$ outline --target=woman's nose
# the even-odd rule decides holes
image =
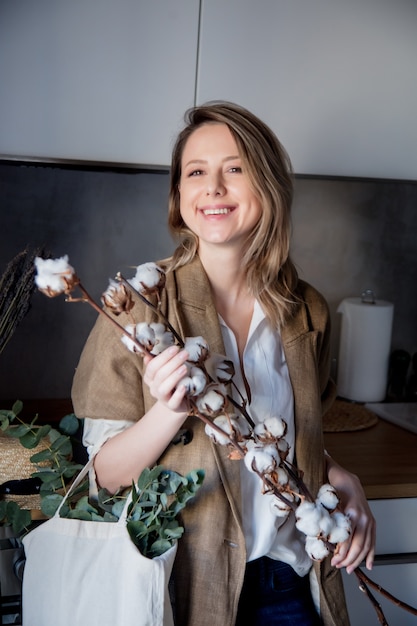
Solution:
[[[225,191],[225,187],[221,177],[217,175],[212,175],[214,176],[210,176],[207,182],[207,186],[206,195],[223,195]]]

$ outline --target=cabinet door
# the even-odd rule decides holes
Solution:
[[[21,158],[69,159],[155,165],[169,165],[172,140],[181,124],[184,110],[193,104],[198,31],[199,0],[36,0],[2,0],[0,7],[0,155]]]
[[[247,107],[271,125],[290,154],[296,173],[303,174],[417,179],[417,126],[415,119],[417,108],[417,82],[414,78],[417,53],[417,3],[406,0],[391,3],[379,0],[353,0],[349,2],[333,2],[329,0],[226,0],[202,0],[202,11],[197,92],[197,104],[214,99],[228,99]]]

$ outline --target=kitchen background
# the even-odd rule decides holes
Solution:
[[[168,255],[174,247],[166,228],[169,154],[184,111],[192,104],[218,98],[236,101],[251,109],[273,127],[291,156],[297,176],[293,216],[293,256],[301,276],[321,290],[330,304],[333,324],[333,370],[336,374],[340,326],[339,303],[346,297],[359,296],[364,289],[372,289],[378,298],[395,303],[392,348],[417,351],[416,239],[417,227],[417,85],[415,81],[417,6],[410,0],[351,0],[348,4],[325,0],[272,1],[230,0],[159,0],[151,3],[140,0],[75,0],[69,3],[64,0],[1,0],[0,11],[0,272],[22,248],[44,246],[55,256],[68,254],[83,282],[97,299],[117,270],[129,274],[131,266]],[[0,398],[68,397],[79,354],[96,315],[88,306],[65,303],[63,297],[51,301],[35,292],[31,310],[0,357]]]
[[[293,214],[293,256],[301,276],[321,290],[330,304],[333,326],[332,355],[336,374],[341,320],[336,308],[342,300],[372,288],[378,298],[395,303],[391,348],[417,352],[417,83],[415,79],[417,52],[417,3],[413,0],[256,0],[18,0],[0,0],[0,273],[20,250],[44,245],[55,257],[67,254],[86,287],[97,300],[115,272],[133,273],[132,266],[168,255],[174,247],[166,228],[169,155],[185,109],[192,105],[219,98],[235,101],[254,111],[274,129],[291,156],[296,174]],[[66,303],[62,296],[51,301],[36,291],[29,312],[0,356],[0,401],[8,399],[68,398],[79,354],[97,315],[87,305]],[[371,504],[378,523],[377,554],[407,552],[406,560],[375,567],[375,579],[403,600],[415,605],[417,573],[414,524],[417,507],[413,453],[409,459],[398,443],[402,430],[389,430],[388,443],[372,470],[386,469],[397,450],[389,482],[394,484],[402,467],[412,468],[394,497],[386,499],[383,486]],[[351,577],[344,576],[353,626],[376,623],[377,619],[364,595],[359,593]],[[381,427],[367,430],[369,448],[361,446],[361,432],[352,447],[355,460],[366,462],[380,451]],[[416,618],[391,605],[385,613],[390,624],[412,626]],[[350,454],[349,446],[340,443],[340,449]],[[411,446],[414,433],[406,433]]]
[[[169,177],[167,172],[79,169],[38,165],[0,164],[0,190],[1,224],[0,268],[4,269],[8,261],[24,247],[44,246],[55,256],[68,255],[87,290],[98,300],[117,270],[130,277],[136,264],[165,257],[174,247],[166,226],[167,200]],[[417,288],[416,279],[417,257],[417,186],[414,182],[297,177],[293,216],[293,257],[301,276],[321,290],[329,302],[333,321],[333,357],[337,359],[341,317],[335,311],[344,297],[359,296],[364,289],[371,288],[378,298],[395,303],[392,347],[417,351]],[[97,314],[87,305],[66,303],[62,297],[51,300],[36,291],[33,297],[31,310],[0,357],[0,398],[69,397],[72,378],[82,346]]]

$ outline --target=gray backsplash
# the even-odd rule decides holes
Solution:
[[[166,227],[168,173],[57,167],[38,165],[0,164],[0,273],[19,251],[26,247],[46,246],[54,256],[68,255],[86,288],[97,299],[118,270],[130,276],[132,266],[169,255],[174,246]],[[417,184],[412,182],[297,177],[293,216],[293,257],[301,276],[316,286],[326,296],[331,309],[333,325],[332,354],[337,359],[340,323],[336,309],[342,298],[360,295],[364,289],[373,289],[377,298],[392,301],[395,305],[392,346],[413,352],[417,349]],[[51,300],[35,292],[31,309],[0,357],[0,398],[69,397],[72,378],[82,346],[97,315],[87,305],[66,303],[62,297]]]

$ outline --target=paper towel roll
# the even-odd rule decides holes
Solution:
[[[338,396],[359,402],[379,402],[385,400],[387,382],[394,307],[392,303],[385,301],[377,300],[372,303],[361,298],[345,298],[338,307],[337,312],[342,314],[337,378]]]

